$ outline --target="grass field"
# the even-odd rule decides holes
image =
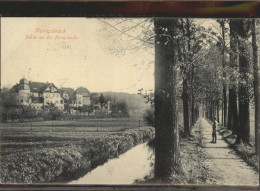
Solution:
[[[32,150],[36,149],[52,147],[60,147],[65,146],[69,144],[74,144],[84,137],[84,139],[97,137],[107,136],[111,134],[123,131],[127,129],[139,127],[139,119],[140,121],[140,126],[144,126],[144,123],[141,118],[135,117],[128,117],[126,118],[115,118],[93,119],[83,119],[75,121],[50,121],[19,123],[1,123],[1,143],[0,141],[1,148],[1,155],[3,156],[11,153],[33,151]]]
[[[51,121],[19,123],[1,123],[1,140],[0,144],[1,166],[0,178],[1,182],[46,182],[66,179],[69,177],[58,179],[68,171],[72,174],[80,168],[84,170],[78,174],[85,173],[99,164],[124,152],[139,143],[152,139],[154,135],[154,130],[150,127],[144,127],[144,122],[138,117],[131,117],[127,118],[88,119],[73,121]]]

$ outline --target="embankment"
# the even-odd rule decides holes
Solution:
[[[68,141],[66,145],[41,149],[37,150],[9,154],[5,156],[1,156],[0,170],[0,183],[48,183],[52,182],[61,183],[67,182],[79,178],[96,167],[102,164],[111,158],[114,158],[140,143],[148,141],[154,138],[154,128],[150,127],[139,127],[139,128],[124,130],[126,131],[116,132],[112,134],[82,139],[72,142]]]

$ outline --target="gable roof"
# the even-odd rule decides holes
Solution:
[[[90,93],[88,89],[83,87],[80,87],[75,90],[76,94],[85,94],[90,95]]]
[[[31,92],[38,93],[43,93],[46,88],[50,85],[52,84],[50,83],[35,82],[30,82],[29,84],[30,90]]]
[[[75,93],[74,89],[70,88],[68,88],[63,87],[61,88],[60,89],[61,93],[62,91],[62,95],[65,91],[67,93],[70,99],[74,99],[75,97]]]

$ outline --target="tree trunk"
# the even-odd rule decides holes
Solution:
[[[189,55],[188,57],[188,62],[191,63],[191,70],[190,79],[191,95],[191,126],[194,126],[195,122],[195,108],[194,91],[194,72],[195,68],[194,67],[194,63],[189,59],[191,59]],[[191,50],[191,34],[190,23],[190,19],[186,18],[187,24],[187,35],[188,39],[187,43],[188,47],[188,52],[192,51]]]
[[[245,143],[249,143],[250,133],[250,124],[249,105],[250,95],[249,91],[248,82],[249,64],[248,60],[244,54],[246,51],[246,43],[244,39],[241,39],[239,47],[240,51],[239,58],[239,73],[240,73],[238,97],[239,97],[239,126],[237,139],[237,143],[241,142],[242,141]]]
[[[258,137],[259,139],[258,135],[259,127],[258,127],[260,122],[259,119],[259,109],[260,111],[259,102],[259,90],[260,92],[259,85],[259,79],[260,81],[259,72],[258,53],[258,48],[256,34],[256,20],[254,19],[252,19],[252,39],[253,57],[253,65],[254,71],[253,69],[254,79],[254,89],[255,107],[255,149],[257,154],[259,150],[258,149],[259,144]]]
[[[190,131],[189,118],[190,120],[189,111],[189,103],[188,86],[187,80],[185,77],[183,80],[183,92],[182,96],[183,104],[183,113],[184,117],[183,115],[184,129],[184,136],[186,137],[190,136]]]
[[[158,180],[165,181],[169,180],[173,173],[177,173],[180,166],[179,149],[179,142],[177,120],[177,85],[177,76],[176,55],[175,57],[176,50],[176,46],[174,38],[174,34],[177,27],[177,19],[157,18],[154,19],[155,41],[155,178]],[[170,36],[163,35],[166,31]]]
[[[188,83],[188,67],[187,53],[185,43],[186,43],[185,34],[185,30],[184,23],[183,19],[181,19],[182,29],[182,50],[184,65],[183,69],[182,67],[183,73],[183,90],[182,94],[183,108],[183,112],[184,130],[184,137],[189,137],[190,135],[190,106],[189,102]],[[189,46],[189,42],[188,45]],[[187,48],[189,49],[189,47]]]
[[[230,76],[230,81],[231,83],[229,89],[229,106],[228,125],[228,129],[231,130],[232,130],[233,134],[237,134],[238,124],[238,116],[237,99],[237,95],[236,91],[237,87],[237,77],[233,72]],[[234,72],[237,71],[238,65],[239,65],[238,42],[237,30],[239,30],[237,21],[239,21],[236,19],[230,19],[230,47],[231,51],[230,58],[231,56],[230,63],[230,67]]]
[[[222,123],[222,126],[224,126],[224,115],[223,110],[224,112],[224,105],[222,100],[221,107],[221,115],[222,121],[221,119]]]
[[[233,120],[232,111],[232,107],[230,102],[231,100],[231,93],[230,95],[231,89],[229,89],[229,97],[228,112],[228,124],[227,129],[231,131],[232,129],[233,123],[232,125]]]
[[[225,56],[226,43],[225,42],[225,23],[223,19],[221,23],[220,22],[222,33],[222,38],[223,42],[222,47],[222,61],[223,73],[223,77],[226,78],[226,74],[225,69],[226,65]],[[226,84],[227,83],[223,82],[223,101],[224,107],[223,105],[224,109],[224,126],[227,127],[227,92],[226,94],[227,90]]]
[[[195,115],[195,106],[194,89],[193,85],[194,81],[193,83],[194,75],[194,64],[192,64],[192,68],[191,83],[191,108],[192,122],[191,121],[193,127],[195,123],[196,122]]]
[[[217,118],[218,124],[220,122],[219,119],[219,106],[217,102]]]
[[[237,95],[236,90],[235,90],[232,88],[230,88],[229,93],[229,100],[230,98],[229,102],[231,110],[231,115],[229,119],[231,124],[230,125],[229,129],[232,130],[233,134],[237,134],[238,124],[238,119],[237,102]]]

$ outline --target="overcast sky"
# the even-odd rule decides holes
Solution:
[[[111,40],[108,39],[107,31],[104,31],[102,24],[98,19],[74,18],[1,18],[1,80],[2,86],[11,86],[19,82],[20,79],[24,77],[31,81],[44,82],[53,82],[58,88],[62,86],[76,88],[82,86],[87,87],[91,92],[112,91],[120,92],[137,93],[138,89],[142,88],[147,89],[154,89],[154,68],[152,63],[148,67],[148,63],[154,60],[153,50],[147,51],[141,51],[130,54],[118,56],[108,51]],[[47,34],[43,31],[39,32],[37,28],[50,30],[54,29],[58,30],[61,29],[63,33],[53,33]],[[57,34],[60,37],[65,36],[73,39],[55,39]],[[37,39],[28,39],[33,35]],[[52,39],[46,39],[47,36],[52,37]],[[44,39],[39,39],[41,35]]]

